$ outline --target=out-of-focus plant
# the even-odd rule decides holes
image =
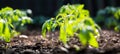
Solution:
[[[33,18],[33,24],[38,26],[42,26],[43,23],[51,17],[43,16],[37,16]]]
[[[32,21],[33,20],[29,17],[27,15],[25,11],[22,11],[18,9],[13,10],[11,7],[4,7],[6,8],[2,8],[0,11],[0,38],[1,40],[5,40],[6,42],[10,42],[10,40],[13,36],[18,35],[19,32],[15,31],[18,30],[27,23],[31,23]]]
[[[69,38],[75,36],[77,36],[83,45],[85,46],[89,44],[90,45],[97,48],[99,47],[98,44],[98,43],[95,37],[98,37],[99,36],[99,32],[98,29],[100,29],[98,25],[97,27],[97,25],[92,19],[89,15],[89,11],[82,8],[85,6],[81,4],[82,5],[77,4],[75,5],[65,5],[61,7],[59,11],[57,16],[54,18],[52,18],[48,20],[43,24],[42,29],[42,35],[45,36],[48,29],[48,31],[52,31],[50,30],[54,31],[56,27],[59,27],[60,29],[60,33],[59,40],[63,42],[65,44],[67,44],[67,41],[69,41]]]
[[[95,19],[95,20],[99,25],[110,29],[110,28],[114,28],[115,31],[119,32],[120,30],[120,8],[110,7],[106,7],[105,9],[99,10]]]

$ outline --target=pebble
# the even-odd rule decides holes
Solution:
[[[18,37],[23,38],[28,38],[28,36],[26,35],[21,35]]]

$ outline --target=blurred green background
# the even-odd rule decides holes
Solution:
[[[0,0],[0,9],[1,9],[8,6],[14,9],[26,10],[30,9],[32,10],[32,14],[28,14],[28,16],[29,16],[33,19],[33,23],[28,26],[33,28],[38,27],[40,28],[44,22],[52,17],[55,17],[57,15],[57,11],[64,5],[69,4],[83,4],[85,5],[84,9],[86,9],[90,11],[90,16],[95,19],[95,21],[99,24],[103,26],[105,25],[106,28],[106,24],[108,25],[109,22],[109,26],[107,26],[108,27],[110,27],[115,24],[115,29],[117,26],[117,28],[119,27],[120,29],[120,24],[119,26],[120,22],[119,24],[120,21],[119,21],[120,17],[119,18],[119,19],[116,20],[114,16],[114,15],[115,12],[119,12],[116,15],[120,16],[120,14],[119,14],[120,12],[117,11],[119,11],[120,8],[115,8],[120,6],[120,4],[119,0]],[[117,23],[113,23],[112,20],[107,20],[110,18],[115,19]],[[113,13],[110,12],[113,11],[114,13]],[[104,21],[101,21],[102,20]]]
[[[120,6],[120,4],[119,0],[0,0],[0,8],[2,8],[8,6],[9,6],[15,9],[17,8],[20,9],[31,9],[33,11],[33,15],[31,16],[35,17],[33,16],[38,16],[42,15],[43,16],[47,16],[52,17],[56,15],[55,13],[61,6],[69,3],[70,4],[77,4],[75,3],[85,4],[85,9],[91,10],[90,11],[91,16],[96,16],[96,12],[100,9],[102,9],[106,7],[107,6],[116,6],[114,7]]]

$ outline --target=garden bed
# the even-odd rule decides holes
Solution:
[[[76,38],[78,37],[75,37],[71,38],[69,42],[68,41],[68,45],[64,46],[58,39],[59,34],[58,31],[56,31],[52,33],[47,33],[47,39],[42,37],[42,35],[41,35],[39,30],[31,30],[25,31],[22,33],[23,34],[16,37],[15,37],[10,41],[12,42],[6,43],[2,41],[0,41],[0,54],[108,54],[106,53],[111,54],[116,54],[120,53],[120,33],[115,32],[112,30],[106,30],[104,29],[100,31],[101,34],[99,40],[98,38],[99,46],[101,46],[97,49],[90,47],[82,48],[84,47],[80,44],[78,39]],[[76,50],[75,46],[76,47],[80,47],[80,50]]]

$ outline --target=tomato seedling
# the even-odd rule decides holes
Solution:
[[[20,33],[15,30],[20,29],[20,27],[21,27],[27,23],[31,23],[32,21],[32,19],[31,18],[27,16],[27,13],[18,9],[13,10],[11,7],[4,7],[6,8],[2,8],[0,11],[0,38],[1,40],[5,40],[6,42],[10,42],[10,39],[14,36],[18,34],[18,33]]]
[[[97,48],[99,47],[98,43],[95,37],[98,37],[99,36],[99,32],[98,29],[101,29],[99,27],[92,19],[89,15],[89,11],[82,8],[85,6],[81,4],[80,5],[78,4],[74,5],[66,5],[62,6],[58,12],[58,15],[54,18],[52,18],[48,20],[43,24],[42,29],[42,34],[45,38],[45,35],[48,29],[48,31],[52,31],[50,30],[54,31],[55,28],[58,27],[59,27],[60,31],[60,33],[59,40],[63,42],[65,44],[67,44],[67,41],[69,41],[69,37],[70,38],[74,36],[77,36],[78,37],[80,42],[85,46],[89,44],[90,45]]]

